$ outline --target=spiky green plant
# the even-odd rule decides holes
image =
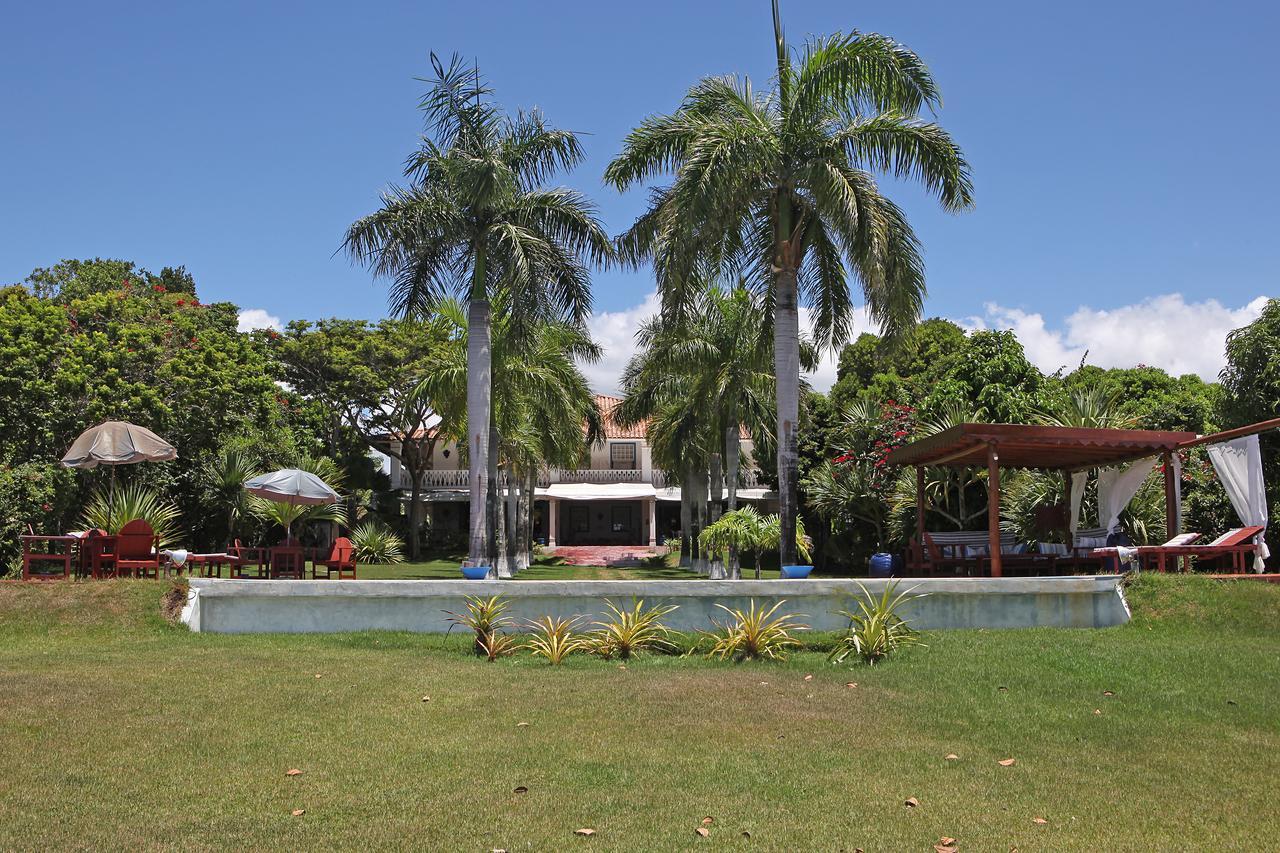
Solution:
[[[830,662],[842,663],[852,655],[869,665],[906,646],[923,646],[918,634],[901,616],[898,611],[903,605],[925,595],[912,595],[911,589],[897,594],[898,582],[894,581],[886,584],[881,596],[877,598],[860,582],[863,598],[854,600],[857,605],[857,611],[850,609],[839,611],[840,615],[846,616],[850,620],[849,630],[827,657]]]
[[[594,623],[596,630],[590,637],[591,650],[602,657],[610,658],[616,655],[620,660],[629,660],[635,653],[648,649],[672,651],[676,648],[669,639],[670,631],[661,620],[679,607],[675,605],[661,605],[645,609],[643,599],[634,600],[630,609],[623,609],[606,599],[605,606],[612,613],[612,618]]]
[[[104,529],[108,534],[117,534],[126,523],[135,519],[145,519],[159,538],[161,547],[166,547],[176,542],[178,531],[176,526],[180,515],[177,505],[163,498],[158,492],[141,484],[129,484],[117,489],[113,495],[97,491],[86,508],[83,520],[87,527]]]
[[[404,542],[389,526],[375,519],[371,519],[357,526],[351,531],[350,538],[359,562],[385,564],[396,564],[404,561]]]
[[[494,662],[501,657],[511,655],[521,647],[516,638],[509,634],[495,632],[489,634],[480,645],[478,651],[486,657],[489,662]]]
[[[445,611],[449,622],[453,625],[471,630],[474,635],[473,649],[476,655],[490,657],[489,649],[493,647],[495,635],[512,624],[512,619],[505,614],[510,604],[509,600],[501,596],[494,596],[487,598],[476,596],[465,596],[465,611],[461,613]]]
[[[537,657],[545,658],[550,664],[559,665],[571,654],[590,649],[590,640],[576,632],[583,617],[563,618],[545,616],[527,623],[531,634],[528,641],[522,647]]]
[[[808,626],[799,622],[799,616],[794,614],[774,615],[786,600],[780,600],[767,610],[757,607],[756,599],[751,599],[747,610],[730,608],[721,604],[715,605],[733,617],[729,623],[722,625],[715,621],[717,631],[708,633],[712,646],[708,656],[722,659],[751,660],[762,658],[780,660],[784,658],[787,649],[799,646],[799,641],[793,636],[794,632],[808,630]]]

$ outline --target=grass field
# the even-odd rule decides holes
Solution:
[[[930,850],[941,836],[955,837],[960,850],[1046,850],[1267,849],[1275,843],[1273,791],[1280,763],[1280,587],[1146,576],[1131,590],[1134,623],[1108,630],[957,631],[929,633],[928,644],[874,668],[829,668],[820,652],[799,653],[783,664],[717,664],[700,658],[644,657],[625,666],[582,657],[556,669],[522,656],[491,665],[465,655],[465,639],[380,633],[334,636],[224,636],[188,634],[161,616],[162,582],[0,583],[0,849],[416,848],[438,850]],[[709,815],[708,839],[694,832]]]

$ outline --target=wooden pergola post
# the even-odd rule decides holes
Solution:
[[[1072,545],[1072,533],[1071,529],[1072,517],[1072,471],[1064,468],[1062,474],[1064,480],[1063,503],[1063,530],[1064,540],[1067,544],[1069,550]]]
[[[923,553],[925,528],[925,475],[923,466],[916,466],[916,532],[917,542]]]
[[[999,456],[995,442],[988,442],[987,447],[988,489],[988,521],[989,553],[992,577],[1002,577],[1002,558],[1000,546],[1000,489]]]
[[[1172,452],[1166,451],[1163,455],[1164,481],[1164,487],[1166,507],[1166,540],[1178,534],[1178,512],[1175,475]]]

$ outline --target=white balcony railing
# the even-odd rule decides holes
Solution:
[[[647,478],[643,471],[638,469],[552,469],[539,475],[537,484],[542,488],[554,483],[591,483],[595,484],[651,482],[655,488],[663,488],[669,485],[680,486],[679,482],[668,483],[662,472],[654,470]],[[469,485],[469,472],[465,470],[445,470],[426,471],[423,478],[423,489],[466,489]],[[751,470],[740,474],[738,488],[758,488],[764,485],[757,471]],[[393,486],[407,489],[410,485],[402,470],[397,470],[399,476]]]

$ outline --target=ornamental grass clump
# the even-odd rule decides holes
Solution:
[[[797,614],[774,615],[786,600],[780,600],[767,610],[758,607],[755,600],[751,599],[747,610],[733,609],[721,604],[715,605],[730,615],[733,620],[726,624],[715,623],[719,631],[707,633],[713,644],[708,656],[722,659],[749,660],[764,658],[776,660],[784,659],[787,650],[801,645],[792,633],[807,630],[809,626],[799,623]]]
[[[895,595],[898,585],[897,581],[887,583],[881,596],[877,598],[859,582],[863,595],[863,599],[854,599],[859,609],[838,611],[850,620],[849,630],[827,657],[830,662],[842,663],[852,656],[870,665],[900,649],[909,646],[923,646],[918,633],[897,613],[901,605],[925,596],[911,595],[912,589]]]
[[[605,605],[612,615],[611,619],[594,623],[596,630],[589,638],[591,651],[607,659],[615,656],[621,660],[629,660],[633,654],[644,650],[675,651],[675,645],[669,639],[671,631],[662,623],[662,619],[678,608],[674,605],[661,605],[646,609],[642,599],[633,601],[632,608],[624,610],[606,599]]]
[[[583,617],[567,619],[545,616],[540,619],[531,621],[528,625],[531,635],[529,639],[522,647],[537,657],[543,657],[551,664],[559,666],[571,653],[588,650],[591,646],[590,640],[575,632]]]
[[[476,655],[486,657],[491,661],[514,650],[515,646],[509,642],[502,641],[500,632],[510,627],[512,623],[511,617],[506,615],[510,602],[501,596],[485,598],[478,596],[468,596],[464,599],[466,606],[465,612],[459,613],[445,611],[449,622],[453,625],[471,630],[474,635],[473,650]],[[505,649],[499,654],[493,653],[496,648]]]

